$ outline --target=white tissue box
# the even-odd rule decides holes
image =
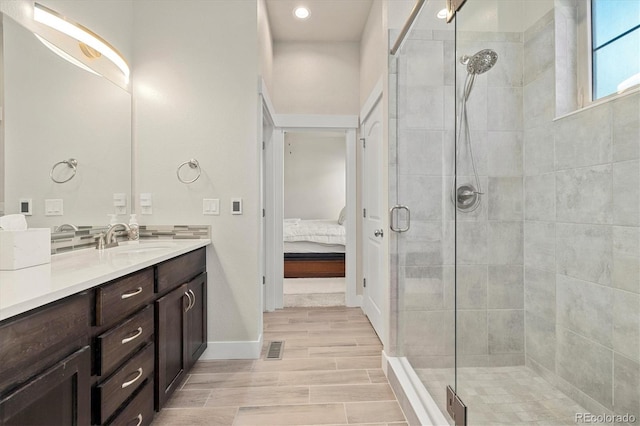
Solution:
[[[30,229],[17,231],[5,230],[0,230],[0,270],[14,270],[49,263],[51,258],[51,230],[48,228],[32,228]]]

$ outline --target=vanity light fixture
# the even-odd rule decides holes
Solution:
[[[309,9],[303,6],[300,6],[294,9],[294,16],[299,19],[306,19],[310,16],[310,12]]]
[[[99,76],[101,75],[75,58],[37,34],[34,34],[38,40],[53,52],[62,58],[84,70]]]
[[[44,6],[38,3],[34,3],[34,20],[50,27],[65,34],[79,42],[81,51],[87,58],[94,59],[103,56],[113,63],[124,75],[125,83],[129,82],[130,73],[129,66],[118,51],[106,41],[99,36],[83,26],[67,19],[55,11]]]

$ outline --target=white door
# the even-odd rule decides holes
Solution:
[[[383,308],[384,300],[384,287],[382,283],[385,239],[388,238],[387,230],[384,226],[386,210],[384,207],[382,171],[383,173],[382,106],[379,99],[377,103],[373,108],[362,124],[361,135],[364,139],[363,144],[363,223],[363,273],[365,281],[363,291],[363,304],[364,311],[379,336],[383,339],[384,333]]]

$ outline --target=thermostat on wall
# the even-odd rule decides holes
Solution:
[[[19,210],[21,214],[26,215],[32,215],[32,199],[20,199],[19,202]]]
[[[241,215],[242,213],[242,199],[240,198],[232,198],[231,201],[231,214],[234,215]]]

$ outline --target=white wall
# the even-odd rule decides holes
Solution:
[[[258,279],[259,221],[258,149],[257,136],[258,111],[257,76],[259,70],[256,1],[166,1],[136,0],[134,4],[134,129],[136,193],[153,193],[153,215],[140,215],[140,224],[211,224],[212,230],[213,250],[208,250],[209,294],[209,342],[257,341],[261,332],[261,286]],[[190,185],[181,184],[176,177],[177,165],[193,157],[201,163],[202,175],[198,181]],[[202,216],[202,198],[220,198],[220,216]],[[231,197],[241,197],[244,201],[244,215],[230,215]],[[214,357],[219,345],[214,344],[210,346]]]
[[[332,43],[308,42],[276,42],[274,46],[273,71],[273,85],[272,100],[278,114],[311,114],[356,115],[359,111],[359,43],[348,42]]]
[[[269,23],[265,0],[258,0],[258,38],[259,46],[260,68],[260,74],[265,82],[269,93],[273,92],[273,83],[272,79],[273,69],[273,41]]]
[[[288,132],[285,136],[284,167],[284,218],[319,219],[330,219],[337,220],[341,210],[345,205],[346,183],[346,147],[344,134],[307,132],[299,133]]]
[[[383,24],[383,0],[374,0],[362,36],[360,44],[360,87],[359,102],[360,108],[364,104],[376,84],[383,74],[387,63],[388,57],[386,49],[386,35]]]

